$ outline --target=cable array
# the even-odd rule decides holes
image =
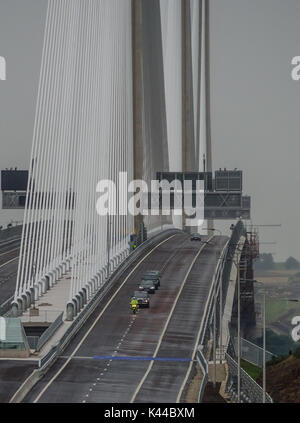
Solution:
[[[21,247],[14,302],[16,314],[20,313],[68,274],[70,289],[66,303],[69,319],[73,318],[93,295],[106,281],[110,274],[129,253],[129,235],[134,232],[134,217],[128,213],[119,213],[119,206],[127,204],[127,187],[119,179],[120,173],[127,173],[127,183],[132,182],[135,172],[148,183],[158,171],[182,171],[183,122],[190,117],[183,112],[184,87],[188,85],[188,96],[193,114],[195,140],[189,140],[194,150],[188,155],[198,163],[203,149],[200,144],[205,137],[205,113],[200,106],[205,107],[205,59],[201,53],[205,48],[205,30],[201,31],[201,13],[205,0],[48,0],[43,50],[27,191]],[[108,200],[117,207],[114,215],[99,215],[96,210],[98,182],[108,180],[115,183],[117,198]],[[182,57],[192,58],[187,75],[191,75],[191,84],[183,83]],[[148,219],[148,228],[154,229],[161,224],[160,218]],[[173,224],[181,227],[181,220],[173,217]],[[140,164],[133,154],[140,151]],[[133,38],[137,46],[133,57]],[[134,111],[138,118],[134,123]],[[183,33],[183,15],[185,20]]]
[[[101,180],[113,180],[119,189],[119,172],[128,172],[128,180],[133,180],[133,147],[131,25],[131,0],[49,0],[46,21],[43,51],[35,122],[20,256],[15,295],[15,303],[24,310],[36,299],[67,273],[71,272],[69,302],[74,305],[75,314],[104,281],[107,276],[128,252],[128,239],[133,230],[133,216],[100,216],[96,213],[97,183]]]

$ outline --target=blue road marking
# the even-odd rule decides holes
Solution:
[[[192,360],[193,359],[185,358],[174,358],[154,357],[144,357],[120,356],[93,356],[93,359],[98,360],[127,360],[148,361],[157,361],[178,362],[191,362]]]

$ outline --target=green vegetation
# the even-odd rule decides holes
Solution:
[[[262,369],[255,365],[247,361],[243,360],[241,360],[241,367],[256,381],[259,377],[262,371]]]
[[[267,320],[272,322],[278,320],[278,317],[282,314],[288,309],[287,305],[287,301],[283,300],[279,300],[277,301],[267,301],[266,304],[266,314]]]
[[[286,269],[297,269],[300,267],[300,263],[293,257],[290,257],[286,260],[285,265]]]

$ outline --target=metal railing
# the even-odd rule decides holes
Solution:
[[[241,338],[241,358],[261,368],[263,367],[263,348],[262,348],[257,345],[243,338]],[[268,351],[266,351],[266,362],[271,361],[272,357],[276,357],[276,355]],[[237,349],[237,339],[236,337],[234,341],[235,349],[236,351]]]
[[[29,346],[31,350],[36,350],[37,344],[38,346],[39,338],[41,337],[37,336],[26,336]]]
[[[198,399],[198,403],[201,403],[202,401],[205,390],[208,380],[208,364],[206,360],[202,351],[204,346],[200,345],[199,346],[197,350],[196,357],[196,358],[200,367],[202,371],[203,377],[200,386],[199,394]]]
[[[3,303],[0,306],[0,316],[3,316],[8,313],[11,308],[11,304],[14,298],[13,296],[11,297]]]
[[[244,369],[240,369],[241,371],[241,402],[252,403],[263,403],[263,390],[261,386],[257,383],[251,377]],[[238,370],[238,365],[236,361],[227,353],[225,354],[226,360],[228,365],[229,375],[226,386],[226,391],[229,393],[233,400],[237,401]],[[272,399],[266,392],[266,403],[273,403]]]
[[[32,313],[32,315],[29,308],[28,311],[22,315],[22,322],[25,323],[35,323],[39,324],[44,323],[49,325],[49,326],[61,315],[62,311],[60,310],[44,310],[40,308],[36,308],[38,314]]]
[[[220,286],[222,283],[222,310],[224,310],[231,270],[233,253],[241,237],[246,232],[242,221],[239,221],[234,228],[230,239],[225,248],[218,264],[218,267],[216,271],[214,282],[209,300],[207,312],[205,318],[204,325],[200,337],[200,344],[197,353],[197,360],[203,372],[203,377],[200,388],[199,397],[199,402],[201,401],[208,381],[208,365],[203,352],[210,358],[211,351],[205,351],[205,349],[211,336],[211,327],[214,311],[214,295],[216,295],[216,321],[219,321],[220,317]],[[219,330],[219,325],[216,325],[216,339],[220,337]],[[202,366],[200,363],[200,357],[202,361]],[[223,355],[222,350],[219,354]]]
[[[48,341],[52,336],[57,329],[62,325],[63,321],[63,313],[64,315],[63,311],[57,318],[46,330],[40,337],[36,347],[36,351],[40,351],[42,348]]]

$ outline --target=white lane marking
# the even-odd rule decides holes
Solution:
[[[14,258],[1,265],[0,264],[0,269],[14,261],[20,257],[18,256]]]
[[[41,391],[35,399],[33,403],[39,402],[38,401],[53,382],[59,375],[69,363],[96,325],[104,313],[123,287],[127,281],[139,266],[157,249],[162,245],[168,241],[176,236],[176,234],[169,237],[165,240],[161,242],[147,253],[137,264],[129,273],[118,289],[115,292],[105,306],[89,329],[78,344],[69,358],[57,372],[48,383]]]
[[[186,375],[179,391],[176,401],[176,403],[179,403],[185,386],[189,377],[192,367],[193,363],[199,343],[200,336],[203,328],[204,321],[206,314],[207,308],[209,304],[209,300],[212,294],[214,283],[212,283],[211,285],[209,294],[207,298],[203,315],[201,322],[200,328],[198,332],[192,356],[192,360],[189,365]],[[225,245],[222,251],[221,256],[218,261],[218,265],[215,270],[215,272],[213,278],[213,282],[214,282],[216,277],[218,266],[219,266],[222,259],[225,248],[226,248],[229,241],[225,244]]]
[[[13,249],[6,252],[0,254],[0,257],[4,255],[8,254],[12,252],[20,249],[20,247]]]
[[[188,269],[188,270],[178,293],[172,307],[167,320],[165,324],[157,345],[157,346],[153,355],[153,359],[154,358],[156,357],[163,339],[172,316],[180,296],[183,289],[185,285],[189,275],[196,261],[203,250],[206,246],[208,244],[204,244],[199,250]],[[152,368],[154,363],[154,360],[152,360],[149,365],[147,370],[140,382],[133,395],[130,401],[130,404],[134,402],[141,388]],[[213,236],[209,238],[209,242],[210,240],[215,236]]]

